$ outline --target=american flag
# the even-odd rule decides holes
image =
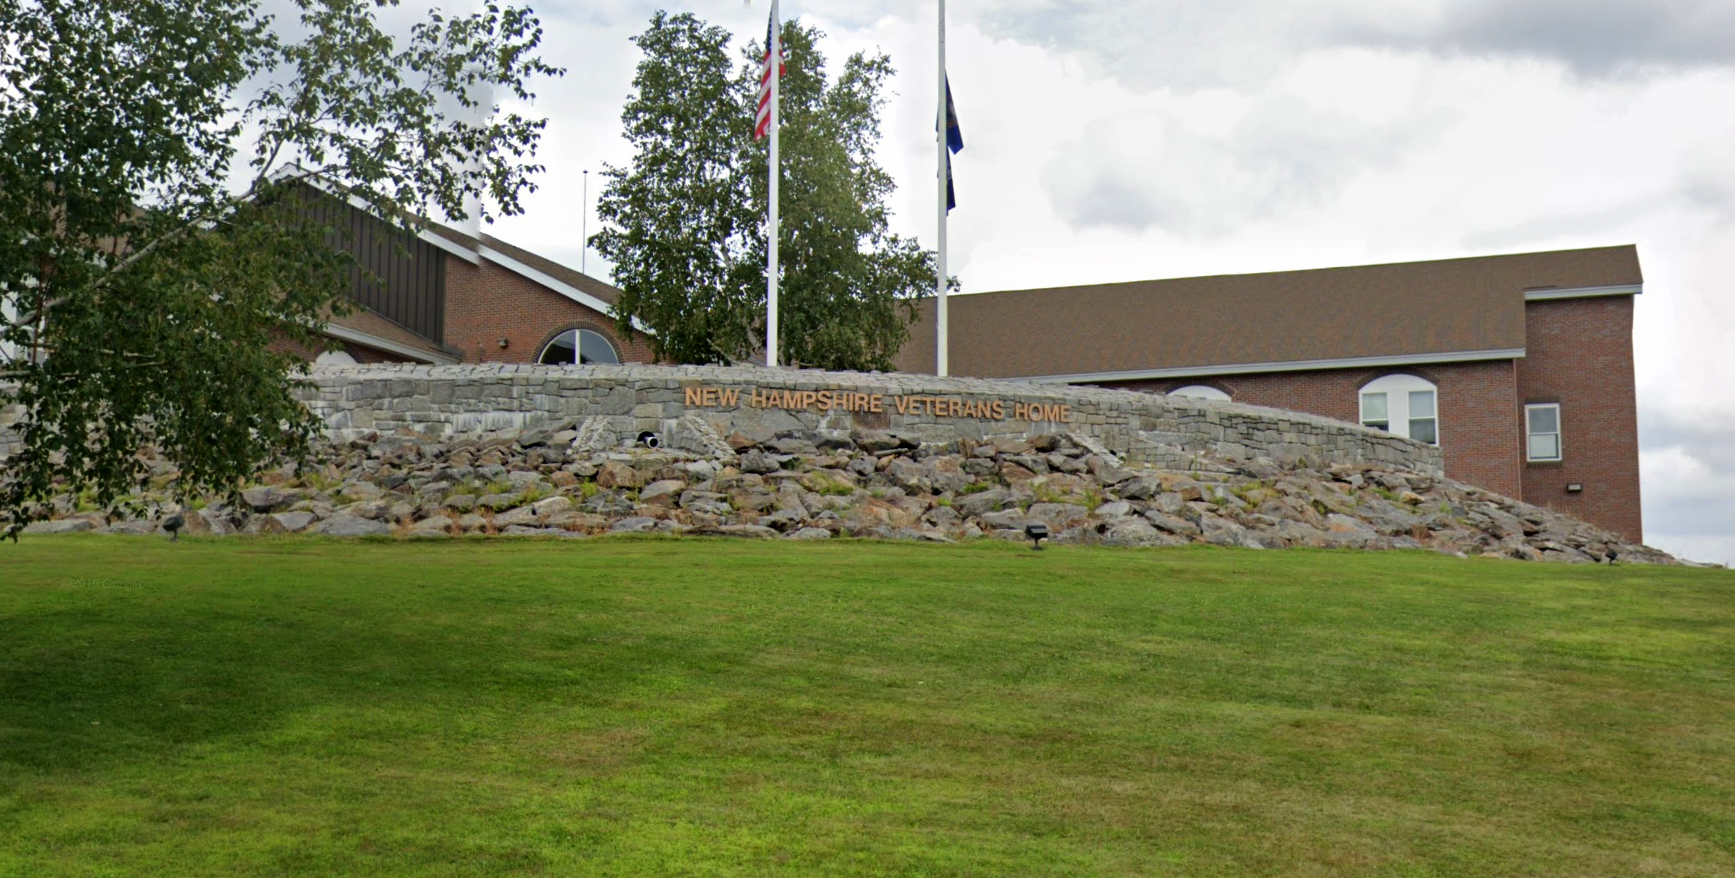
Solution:
[[[771,49],[776,21],[776,4],[772,8],[772,16],[768,23],[765,53],[762,64],[761,81],[758,95],[755,125],[753,138],[757,141],[768,135],[771,119],[771,105],[773,70]],[[782,76],[787,74],[787,51],[780,51],[780,58],[775,75]]]

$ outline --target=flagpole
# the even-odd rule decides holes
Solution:
[[[949,375],[948,352],[947,226],[948,151],[947,84],[945,54],[945,0],[938,0],[938,86],[936,135],[937,139],[937,246],[936,307],[937,327],[936,376]]]
[[[778,0],[772,0],[772,27],[767,50],[771,67],[768,180],[768,215],[767,320],[766,365],[775,368],[778,364],[778,278],[779,254],[779,99],[782,57],[780,49],[780,22]]]

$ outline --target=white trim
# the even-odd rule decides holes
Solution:
[[[321,331],[332,338],[352,342],[403,356],[418,362],[440,365],[455,365],[460,361],[453,356],[415,347],[357,330],[333,324],[327,324]]]
[[[596,311],[606,316],[611,316],[612,304],[485,245],[480,246],[479,255],[484,258]],[[649,333],[650,329],[635,317],[633,324],[639,331]]]
[[[1369,426],[1369,420],[1380,420],[1386,423],[1385,430],[1391,434],[1439,446],[1441,441],[1440,402],[1439,388],[1432,382],[1418,376],[1406,373],[1390,373],[1367,382],[1358,389],[1358,419],[1363,426]],[[1367,396],[1376,394],[1384,398],[1386,413],[1384,418],[1370,419],[1367,409]],[[1433,422],[1434,439],[1424,440],[1412,435],[1413,425],[1419,419]],[[1419,417],[1412,407],[1415,394],[1428,394],[1432,414]]]
[[[1560,402],[1526,404],[1524,408],[1526,432],[1525,455],[1526,463],[1556,463],[1564,460],[1563,426],[1561,422]],[[1552,408],[1555,414],[1556,428],[1553,432],[1536,432],[1532,430],[1530,418],[1533,410]],[[1531,448],[1531,442],[1534,437],[1552,435],[1555,440],[1556,455],[1552,457],[1535,457]]]
[[[575,333],[575,345],[574,350],[575,356],[582,357],[582,349],[583,335],[588,334],[596,337],[609,347],[614,359],[614,363],[599,363],[595,365],[621,365],[620,352],[611,341],[603,334],[590,329],[575,327],[557,333],[538,350],[535,359],[536,364],[542,365],[542,358],[554,343],[568,333]]]
[[[1637,295],[1642,293],[1643,288],[1642,284],[1562,288],[1531,289],[1524,292],[1525,301],[1530,301],[1626,295]]]
[[[1223,401],[1232,401],[1231,395],[1217,387],[1200,384],[1190,384],[1166,392],[1167,396],[1178,396],[1190,398]]]
[[[1512,359],[1523,358],[1526,354],[1525,348],[1518,348],[1411,355],[1384,356],[1199,366],[1108,372],[1067,374],[1025,377],[1007,375],[1007,380],[1013,379],[1035,383],[1063,383],[1204,377],[1221,375],[1351,368],[1364,368]]]
[[[479,265],[481,260],[478,254],[460,244],[427,229],[423,229],[418,232],[418,238],[423,241],[432,245],[473,265]]]

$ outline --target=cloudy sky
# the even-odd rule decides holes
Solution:
[[[1647,287],[1638,302],[1636,337],[1647,541],[1697,559],[1735,563],[1735,187],[1735,4],[1725,0],[1052,0],[954,0],[948,6],[948,63],[967,148],[955,164],[959,205],[950,222],[951,266],[969,292],[1048,285],[1316,267],[1631,243],[1639,246]],[[548,58],[569,73],[543,89],[535,109],[550,119],[542,160],[550,168],[524,214],[498,223],[492,233],[576,266],[583,260],[584,173],[631,159],[617,120],[638,55],[629,41],[656,8],[690,11],[747,39],[764,32],[769,0],[595,1],[536,4],[548,30]],[[886,116],[881,161],[899,180],[897,226],[927,242],[933,237],[933,108],[935,3],[931,0],[784,0],[783,12],[826,30],[828,58],[878,46],[900,71]],[[592,254],[590,272],[608,274]]]

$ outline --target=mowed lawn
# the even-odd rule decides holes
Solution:
[[[1735,572],[1573,567],[1402,553],[1107,549],[650,539],[531,542],[166,541],[112,537],[29,538],[0,548],[0,875],[1022,876],[1027,875],[1735,875]]]

